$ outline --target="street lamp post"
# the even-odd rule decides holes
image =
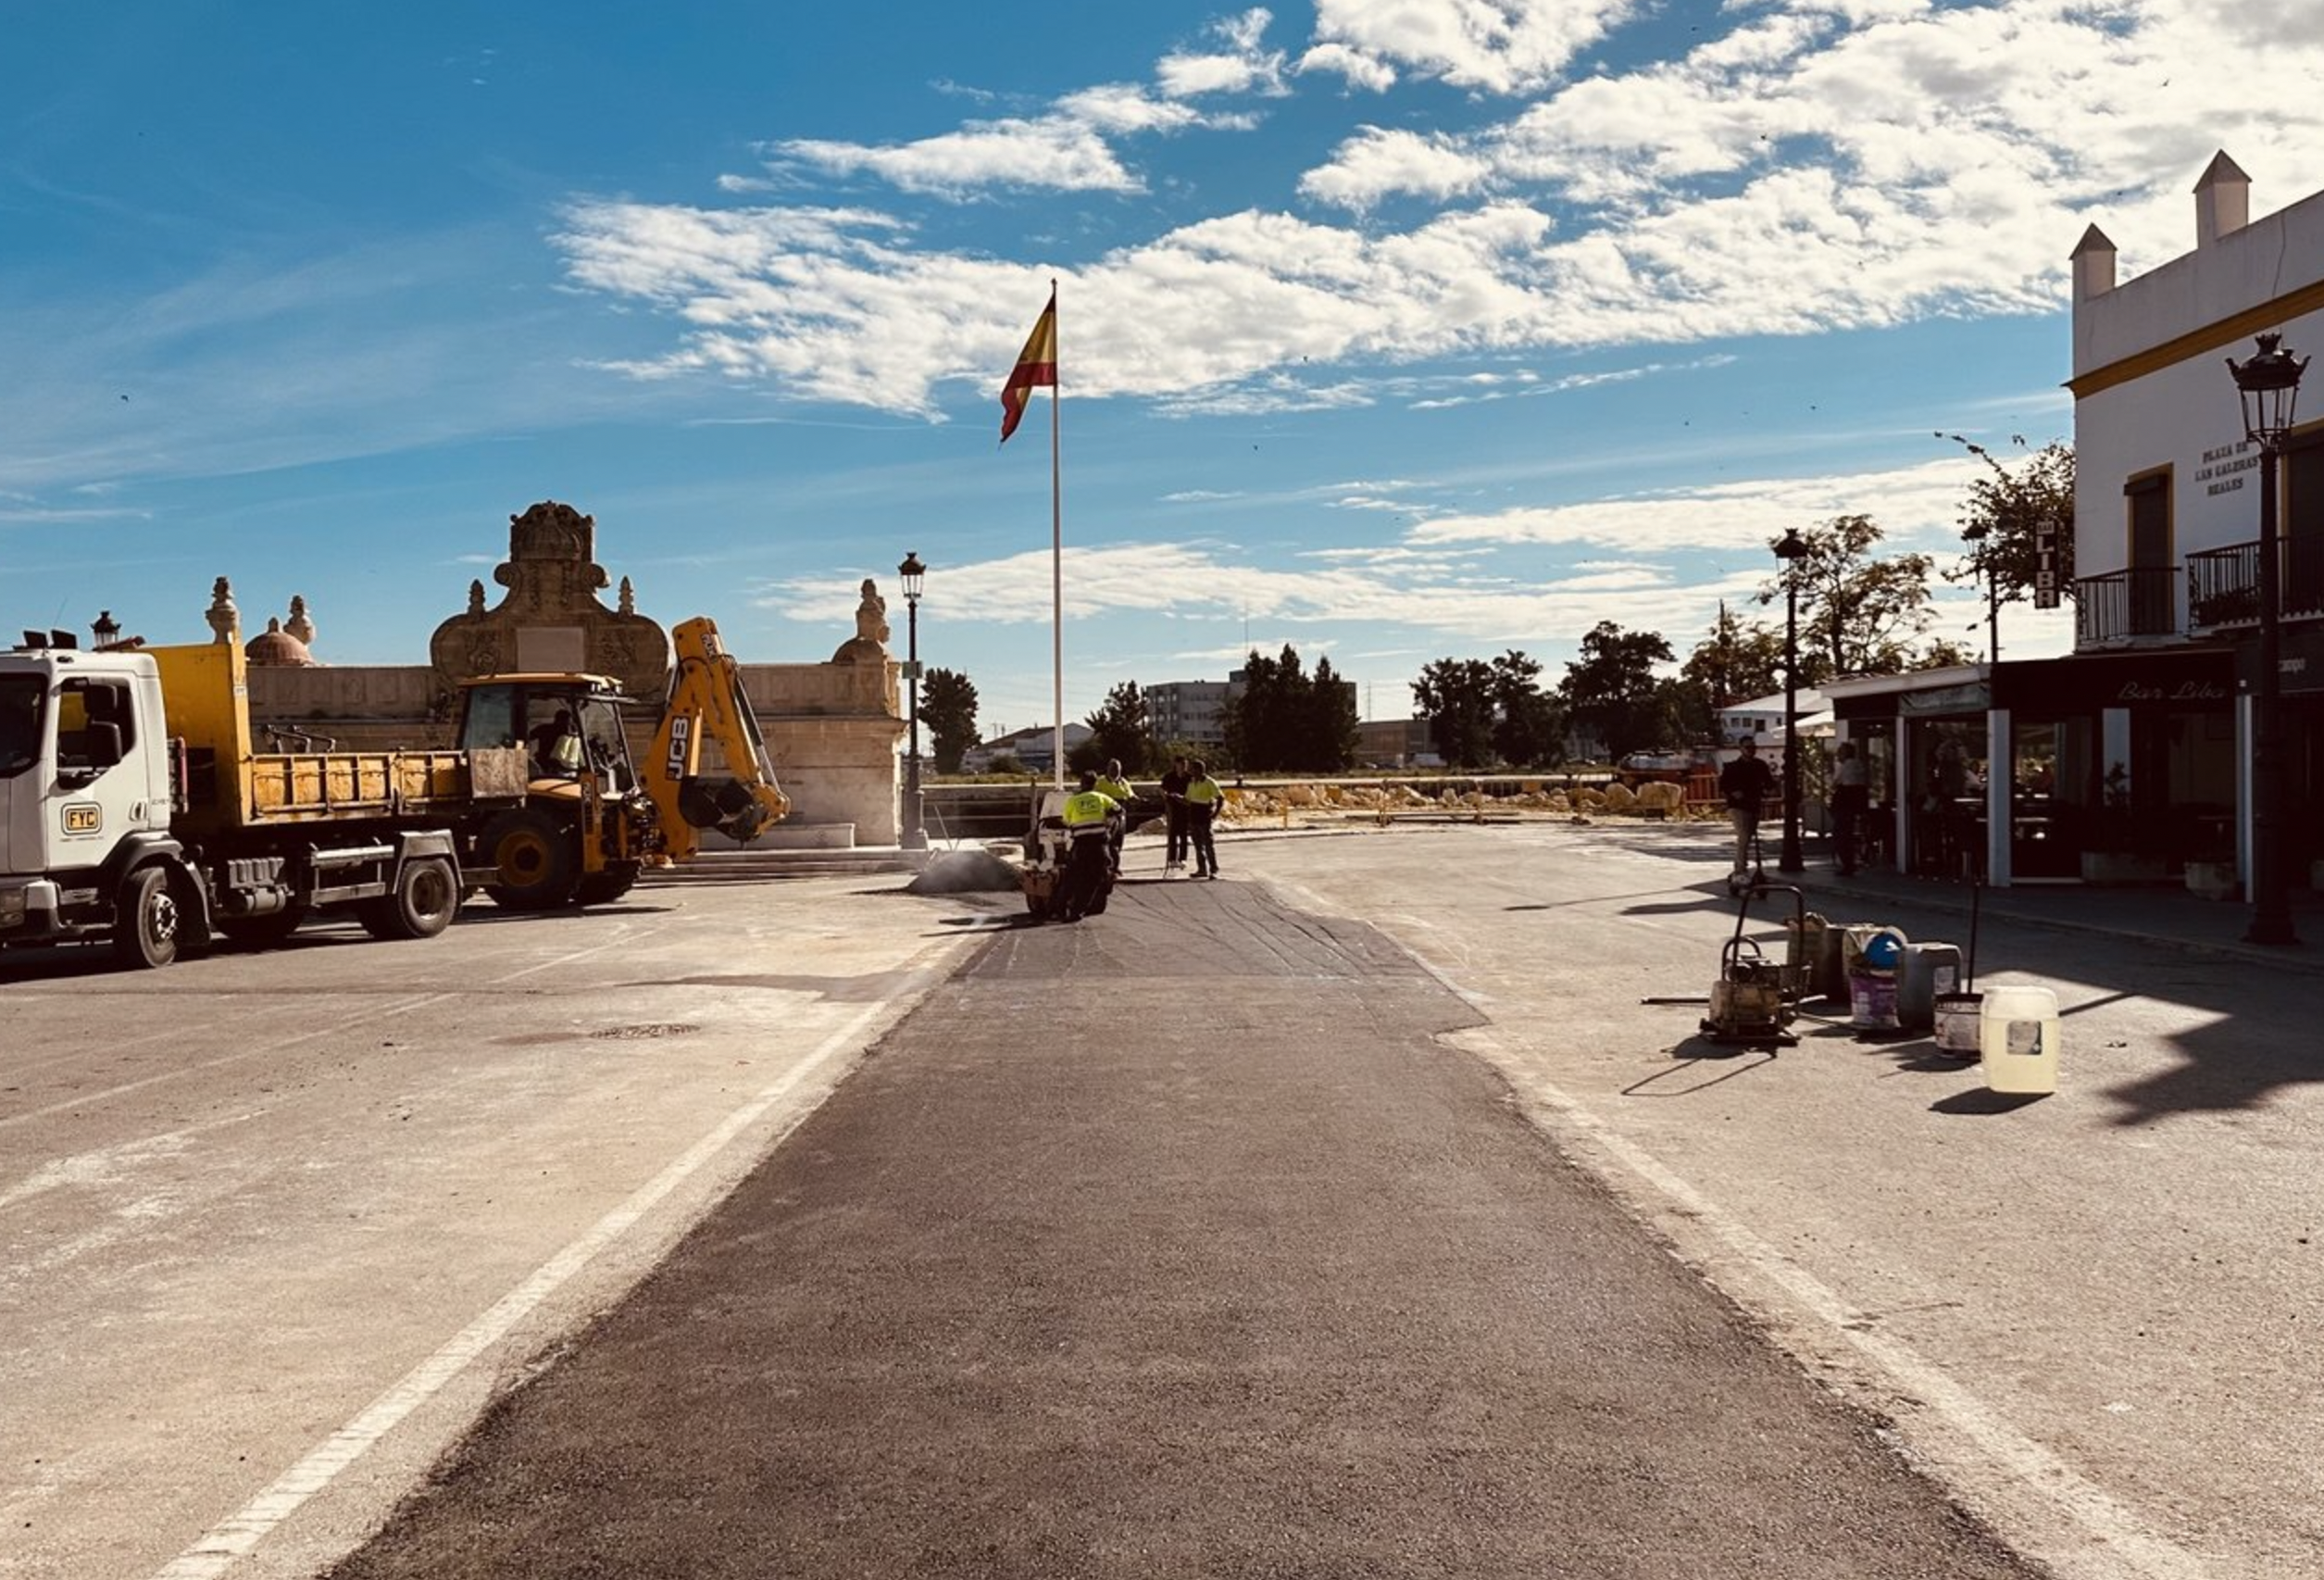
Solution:
[[[109,646],[120,637],[121,627],[111,617],[108,609],[104,609],[91,626],[95,646],[101,650]]]
[[[1976,545],[1973,558],[1980,568],[1986,584],[1988,607],[1989,663],[1998,663],[1998,589],[1997,570],[1988,547],[1990,530],[1986,523],[1980,522],[1965,528],[1962,534],[1965,540]]]
[[[2281,572],[2278,517],[2279,472],[2282,441],[2292,426],[2298,386],[2308,358],[2297,358],[2281,349],[2280,333],[2257,334],[2257,353],[2241,364],[2227,358],[2240,398],[2246,436],[2260,446],[2260,536],[2258,549],[2259,673],[2254,717],[2251,882],[2252,917],[2243,941],[2258,945],[2296,946],[2281,850],[2284,766],[2280,725]]]
[[[1785,724],[1782,782],[1783,822],[1778,866],[1782,872],[1798,873],[1804,869],[1800,840],[1800,793],[1797,725],[1797,563],[1810,552],[1808,543],[1792,527],[1772,549],[1783,565],[1787,608],[1785,659]]]
[[[927,567],[909,550],[898,571],[907,608],[907,657],[909,739],[901,847],[922,851],[929,846],[925,828],[918,711],[920,672],[917,646],[917,611]]]

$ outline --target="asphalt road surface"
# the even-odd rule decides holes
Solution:
[[[1478,1015],[1371,927],[1302,915],[1253,884],[1126,884],[1101,920],[1005,932],[874,1049],[864,1065],[642,1288],[532,1384],[504,1400],[437,1483],[338,1579],[519,1575],[1381,1576],[2000,1576],[2030,1574],[1881,1443],[1876,1422],[1836,1404],[1553,1151],[1485,1065],[1439,1041]]]
[[[1716,837],[1681,829],[1536,825],[1222,841],[1226,883],[1130,882],[1106,915],[1074,927],[1025,927],[1008,897],[918,899],[854,881],[647,888],[610,913],[469,920],[433,944],[372,945],[347,930],[136,975],[63,953],[0,960],[0,1576],[70,1580],[409,1575],[2057,1575],[2063,1580],[2308,1580],[2324,1574],[2324,1396],[2312,1381],[2313,1327],[2324,1307],[2313,976],[1988,922],[1981,977],[2051,984],[2068,1006],[2065,1076],[2055,1097],[2003,1100],[1928,1047],[1819,1023],[1780,1055],[1705,1045],[1691,1009],[1641,999],[1706,992],[1731,922]],[[1872,919],[1957,939],[1959,918],[1900,908]],[[1132,880],[1156,874],[1159,846],[1131,841]]]

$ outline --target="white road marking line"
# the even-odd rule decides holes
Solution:
[[[906,964],[911,974],[899,994],[871,1005],[834,1033],[782,1077],[731,1112],[725,1121],[427,1359],[251,1500],[155,1574],[154,1580],[215,1580],[449,1382],[789,1093],[844,1050],[870,1022],[919,995],[935,967]],[[814,1110],[809,1108],[770,1141],[770,1148]],[[948,940],[921,952],[921,958],[950,947]]]

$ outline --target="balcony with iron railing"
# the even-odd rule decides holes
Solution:
[[[2199,634],[2256,626],[2259,621],[2259,543],[2253,541],[2187,555],[2189,632]],[[2324,542],[2305,538],[2284,540],[2280,545],[2281,615],[2288,621],[2324,616]]]
[[[2136,567],[2076,580],[2076,647],[2082,648],[2126,646],[2143,639],[2179,634],[2177,601],[2181,571],[2176,566]]]

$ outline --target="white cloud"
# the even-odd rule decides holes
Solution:
[[[1254,93],[1274,96],[1287,92],[1283,80],[1286,58],[1281,52],[1263,49],[1261,40],[1272,18],[1265,8],[1255,8],[1216,25],[1211,30],[1227,46],[1219,51],[1175,51],[1157,63],[1156,74],[1163,92],[1173,99],[1230,93]]]
[[[1417,523],[1406,535],[1414,544],[1581,545],[1635,552],[1711,551],[1754,568],[1786,529],[1844,514],[1868,514],[1882,526],[1890,547],[1958,547],[1954,525],[1975,470],[1956,456],[1881,472],[1795,479],[1759,479],[1557,506],[1516,508],[1493,513],[1440,516]]]
[[[1093,256],[1013,266],[931,245],[898,216],[843,207],[706,210],[674,205],[581,202],[560,240],[577,283],[656,305],[677,324],[677,348],[622,364],[642,376],[706,371],[768,382],[787,395],[935,417],[953,382],[988,391],[1021,340],[1037,280],[1064,273],[1068,382],[1078,395],[1148,398],[1162,411],[1257,415],[1506,398],[1518,385],[1413,387],[1399,370],[1424,361],[1885,326],[1946,314],[2047,313],[2062,304],[2066,252],[2091,219],[2104,218],[2131,272],[2190,245],[2187,189],[2218,141],[2228,143],[2265,192],[2304,192],[2297,151],[2324,136],[2324,100],[2253,104],[2247,53],[2192,0],[2146,0],[2137,10],[2093,9],[2080,0],[2018,0],[1941,8],[1884,3],[1770,5],[1704,14],[1724,27],[1684,56],[1559,86],[1552,81],[1575,48],[1628,16],[1621,6],[1324,0],[1315,44],[1470,86],[1520,85],[1536,95],[1498,124],[1422,132],[1381,116],[1299,178],[1299,195],[1356,213],[1356,225],[1256,207],[1198,218]],[[895,149],[800,141],[782,147],[831,173],[879,174],[905,188],[957,196],[1004,182],[1130,194],[1144,185],[1106,139],[1220,123],[1142,87],[1104,86],[1063,96],[1040,119],[984,122]],[[2282,81],[2324,74],[2324,44],[2291,36],[2276,48]],[[1255,56],[1267,18],[1250,11],[1230,22],[1221,58]],[[1390,227],[1369,222],[1391,197],[1427,210]]]
[[[1322,44],[1312,46],[1303,54],[1297,69],[1302,73],[1331,73],[1343,78],[1351,88],[1383,94],[1395,85],[1398,79],[1395,69],[1384,61],[1341,44]]]
[[[1627,0],[1318,0],[1315,48],[1331,48],[1375,71],[1399,65],[1418,75],[1440,78],[1454,85],[1503,94],[1533,90],[1555,79],[1582,49],[1597,42],[1633,11]]]
[[[1301,194],[1316,201],[1357,210],[1368,209],[1385,194],[1416,195],[1437,202],[1477,193],[1485,187],[1493,176],[1490,160],[1467,151],[1448,135],[1366,127],[1337,151],[1330,163],[1306,173],[1298,184]]]
[[[776,159],[807,165],[837,176],[873,175],[903,191],[957,197],[996,184],[1065,191],[1136,192],[1143,183],[1120,163],[1095,126],[1087,121],[1058,117],[1037,120],[1009,119],[972,124],[952,132],[903,144],[877,146],[815,140],[791,140],[771,146]],[[1106,107],[1118,114],[1124,104],[1109,99]]]

